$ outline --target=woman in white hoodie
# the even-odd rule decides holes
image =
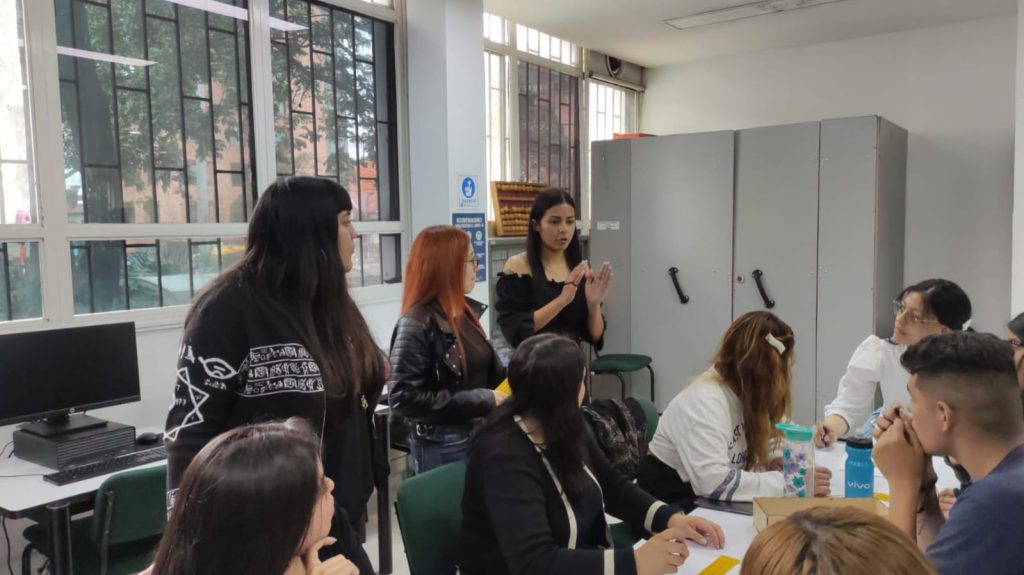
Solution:
[[[724,336],[712,366],[673,399],[662,416],[638,475],[638,485],[657,498],[690,509],[697,496],[724,501],[751,501],[754,497],[783,496],[782,460],[774,454],[782,437],[775,425],[789,418],[791,409],[791,389],[794,337],[792,328],[769,312],[751,312],[736,319]],[[831,474],[827,469],[817,468],[814,479],[815,495],[828,495]]]

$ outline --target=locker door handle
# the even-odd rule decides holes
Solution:
[[[679,269],[676,267],[671,267],[668,271],[669,276],[670,276],[676,291],[679,297],[681,304],[686,304],[691,300],[684,292],[679,282],[678,277]]]
[[[775,301],[769,297],[763,283],[763,271],[759,269],[755,269],[751,274],[755,281],[758,290],[766,309],[771,309],[775,307]]]

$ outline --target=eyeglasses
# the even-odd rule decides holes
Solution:
[[[472,263],[475,267],[479,267],[480,261],[480,259],[478,255],[474,253],[474,254],[471,258],[466,260],[466,264]]]
[[[918,313],[912,311],[908,312],[903,300],[893,300],[893,310],[896,317],[904,316],[906,321],[911,324],[920,325],[931,323],[941,323],[937,320],[931,320],[925,319]]]

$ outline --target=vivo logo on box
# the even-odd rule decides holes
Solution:
[[[873,489],[873,483],[860,483],[853,481],[847,481],[847,487],[854,489]]]

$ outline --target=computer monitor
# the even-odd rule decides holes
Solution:
[[[0,425],[43,420],[25,428],[39,435],[55,435],[105,424],[102,420],[82,416],[68,417],[73,413],[140,400],[140,389],[135,326],[132,322],[0,335]]]

